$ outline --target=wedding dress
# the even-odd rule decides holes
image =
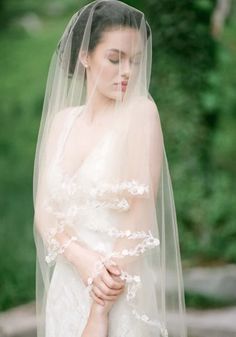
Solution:
[[[67,121],[59,139],[58,146],[48,178],[51,188],[52,202],[45,203],[45,209],[50,210],[54,213],[61,212],[65,209],[70,220],[75,224],[76,234],[90,249],[104,253],[112,252],[113,241],[107,239],[106,231],[112,230],[115,220],[116,212],[127,207],[118,199],[111,198],[102,203],[94,197],[93,187],[101,185],[102,181],[106,181],[109,158],[109,153],[113,154],[112,143],[113,130],[109,130],[82,163],[76,174],[70,175],[63,169],[61,163],[64,146],[68,138],[72,125],[83,109],[79,107],[73,109],[69,112]],[[88,317],[92,301],[87,289],[76,270],[61,256],[57,261],[53,274],[47,298],[46,317],[46,337],[79,337],[84,330]],[[142,325],[137,319],[137,314],[132,313],[126,302],[127,292],[133,293],[131,287],[122,294],[114,304],[109,314],[109,337],[134,337],[156,336],[156,330],[143,330]],[[130,191],[137,194],[139,188],[140,193],[144,192],[147,186],[139,186],[134,182],[130,182],[129,187]],[[153,298],[154,288],[146,287],[142,283],[142,296],[149,296]],[[144,262],[140,271],[143,275],[137,275],[138,279],[151,272]],[[79,193],[76,197],[76,205],[70,204],[76,189],[78,193],[79,185]],[[53,255],[53,249],[47,257],[49,262]],[[58,209],[51,205],[57,203]],[[158,246],[159,240],[153,241]],[[144,250],[149,247],[144,245]],[[156,322],[152,322],[154,327]],[[111,208],[115,211],[111,212]]]

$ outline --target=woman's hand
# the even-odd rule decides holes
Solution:
[[[120,269],[118,265],[114,266],[109,264],[109,262],[105,262],[104,267],[100,273],[94,278],[91,291],[90,292],[92,298],[100,305],[104,304],[105,308],[104,307],[105,311],[110,309],[112,305],[120,294],[124,291],[125,287],[125,281],[121,280],[118,275],[120,275]]]
[[[93,286],[90,294],[94,301],[92,304],[91,311],[96,314],[101,315],[103,316],[108,314],[108,313],[111,309],[113,305],[118,298],[123,292],[125,288],[125,284],[121,289],[120,293],[119,291],[115,296],[110,296],[110,299],[105,300],[101,300],[101,299],[94,288]],[[120,280],[118,277],[113,275],[112,278],[115,279]],[[102,303],[103,301],[103,305]]]
[[[123,292],[125,285],[125,281],[120,279],[119,276],[121,271],[118,265],[113,265],[108,262],[104,262],[104,266],[100,271],[98,275],[94,277],[93,281],[93,285],[91,295],[98,304],[103,305],[104,301],[115,301],[118,295],[119,295]],[[67,258],[74,266],[78,271],[86,287],[88,284],[87,282],[89,277],[93,276],[95,270],[95,266],[97,262],[101,260],[104,256],[103,254],[82,246],[76,243],[72,243],[67,249],[65,254]]]
[[[96,296],[93,291],[93,289],[90,294],[94,301],[93,302],[91,308],[92,313],[93,313],[100,316],[106,316],[109,312],[111,309],[113,305],[120,295],[121,294],[123,293],[124,289],[124,287],[122,292],[121,290],[121,293],[117,295],[111,300],[103,300],[104,304],[99,303],[100,299],[98,301]]]

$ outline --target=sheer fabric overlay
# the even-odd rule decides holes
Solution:
[[[152,57],[152,34],[144,14],[138,10],[119,1],[105,0],[91,2],[74,14],[66,27],[54,53],[50,65],[41,120],[35,157],[33,189],[35,214],[34,219],[34,236],[37,250],[36,279],[37,331],[39,337],[80,336],[92,302],[89,293],[94,278],[101,270],[104,261],[116,261],[122,270],[120,277],[126,281],[126,288],[123,295],[111,310],[109,337],[134,336],[171,336],[186,337],[184,295],[178,233],[173,193],[163,138],[158,108],[149,92]],[[102,254],[103,258],[98,260],[86,284],[82,282],[78,273],[62,254],[73,241]],[[99,130],[84,158],[80,161],[80,149],[86,148],[86,140],[83,133],[82,122],[91,116],[91,110],[96,115],[96,99],[103,90],[108,94],[103,110],[104,116],[109,116],[101,127],[98,119],[94,118],[92,130]],[[114,38],[118,52],[107,54],[91,54],[99,18],[105,18],[107,22],[103,35],[106,45],[114,49]],[[87,72],[85,61],[87,55],[101,55],[96,70],[93,74]],[[125,89],[115,83],[122,78],[127,66],[129,71],[128,82]],[[57,239],[57,233],[67,232],[68,240],[62,246]],[[118,15],[107,16],[109,6],[122,17],[122,23],[117,19]],[[103,52],[103,38],[98,44]]]

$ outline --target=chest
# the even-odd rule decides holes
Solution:
[[[61,160],[61,164],[64,170],[70,175],[72,175],[82,167],[86,161],[93,157],[95,153],[99,154],[99,149],[102,157],[102,150],[105,143],[105,138],[107,141],[107,135],[110,134],[111,128],[108,124],[101,124],[89,125],[83,121],[78,119],[71,125],[66,136],[63,146]]]

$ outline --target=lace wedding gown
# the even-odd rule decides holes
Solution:
[[[109,130],[96,145],[83,162],[74,175],[69,175],[62,167],[61,162],[63,158],[63,149],[72,126],[80,111],[76,108],[72,110],[59,140],[55,159],[49,173],[49,180],[51,197],[46,204],[46,208],[57,216],[63,215],[68,222],[72,222],[78,239],[83,241],[91,249],[102,252],[112,252],[113,236],[108,237],[106,233],[113,230],[112,224],[117,222],[116,217],[127,209],[127,203],[121,198],[107,197],[107,200],[99,200],[99,192],[96,188],[104,179],[109,169],[109,154],[112,149],[113,134],[114,130]],[[79,337],[84,329],[88,318],[91,305],[93,300],[90,295],[78,272],[61,254],[55,258],[53,247],[47,256],[48,261],[56,260],[49,289],[47,294],[46,315],[46,337]],[[136,286],[142,287],[138,290],[142,302],[155,300],[154,287],[145,287],[145,282],[148,277],[148,266],[141,258],[134,267],[132,275],[122,273],[127,282],[125,291],[117,299],[109,313],[109,337],[149,337],[168,336],[163,326],[160,334],[158,327],[160,321],[152,322],[141,306],[139,312],[130,307],[127,299],[134,297],[137,290]],[[122,188],[129,189],[130,193],[145,193],[147,186],[143,185],[137,185],[136,181],[126,182],[121,186],[116,186],[118,195]],[[142,251],[152,246],[158,245],[158,240],[149,236],[141,247]]]

